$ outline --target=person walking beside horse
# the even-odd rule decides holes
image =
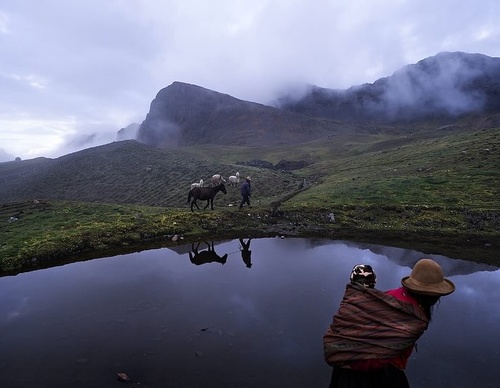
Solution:
[[[251,207],[250,203],[251,189],[251,177],[247,176],[245,180],[241,186],[240,190],[242,198],[240,205],[239,204],[239,209],[243,209],[242,208],[246,202],[250,208]]]

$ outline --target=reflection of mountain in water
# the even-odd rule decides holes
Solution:
[[[460,275],[464,275],[482,271],[495,271],[500,267],[470,261],[450,258],[440,255],[428,254],[417,251],[406,249],[373,244],[367,244],[341,240],[317,239],[309,239],[306,243],[306,247],[311,248],[334,244],[343,244],[350,248],[367,249],[376,254],[385,256],[391,261],[396,263],[401,266],[412,268],[418,260],[425,257],[433,259],[441,265],[444,271],[447,276]]]
[[[336,244],[342,244],[350,248],[361,249],[366,249],[376,254],[385,256],[391,261],[396,263],[397,265],[412,268],[417,261],[424,257],[430,258],[439,263],[442,267],[446,276],[465,275],[483,271],[497,271],[500,267],[458,259],[454,259],[439,255],[427,254],[417,251],[406,249],[373,244],[366,244],[349,241],[322,239],[308,239],[294,238],[292,239],[286,239],[286,243],[292,245],[298,245],[293,249],[301,249],[305,250],[317,247],[326,246]],[[187,254],[191,251],[191,244],[181,245],[167,248],[174,251],[180,255]],[[233,240],[214,241],[215,246]],[[256,238],[254,241],[260,240]]]
[[[389,260],[394,262],[401,266],[405,266],[412,268],[417,261],[422,258],[430,258],[437,262],[441,265],[446,276],[463,275],[484,271],[496,271],[500,267],[458,259],[454,259],[439,255],[427,254],[421,252],[405,249],[372,244],[361,244],[350,242],[343,242],[348,246],[368,249],[374,253],[386,256]]]
[[[496,271],[500,267],[471,261],[450,258],[440,255],[428,254],[417,251],[406,249],[373,244],[357,243],[358,242],[339,240],[317,239],[309,239],[305,246],[312,248],[333,244],[343,244],[347,247],[361,249],[367,249],[376,254],[385,256],[391,261],[396,263],[401,266],[412,268],[418,260],[425,257],[433,259],[441,265],[447,276],[460,275],[464,275],[482,271]]]

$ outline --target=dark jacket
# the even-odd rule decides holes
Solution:
[[[246,179],[241,186],[241,195],[244,196],[251,196],[251,190],[250,181],[249,183]]]

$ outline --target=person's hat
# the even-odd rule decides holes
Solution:
[[[351,282],[355,282],[360,284],[368,288],[374,288],[376,283],[376,277],[375,273],[370,265],[362,264],[354,266],[351,272],[350,279]]]
[[[251,181],[251,177],[249,175],[248,177],[247,175],[246,180]]]
[[[440,265],[433,260],[424,258],[418,261],[413,268],[410,276],[404,277],[401,281],[402,285],[407,289],[412,292],[419,294],[438,296],[442,296],[450,294],[455,291],[455,285],[448,279],[444,278],[443,271]]]

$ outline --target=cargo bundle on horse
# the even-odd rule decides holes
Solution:
[[[190,185],[191,189],[193,189],[195,187],[203,187],[204,183],[203,179],[199,179],[201,180],[199,182],[195,182]]]
[[[226,181],[222,175],[220,174],[214,174],[211,178],[211,186],[213,187],[217,186],[222,183],[226,183]]]
[[[194,211],[193,204],[199,211],[200,209],[197,204],[197,200],[205,200],[208,202],[204,208],[205,210],[210,204],[212,210],[214,210],[213,203],[213,199],[218,192],[221,191],[225,194],[227,193],[224,183],[220,183],[220,184],[214,187],[195,187],[189,191],[187,203],[191,202],[191,211]]]

